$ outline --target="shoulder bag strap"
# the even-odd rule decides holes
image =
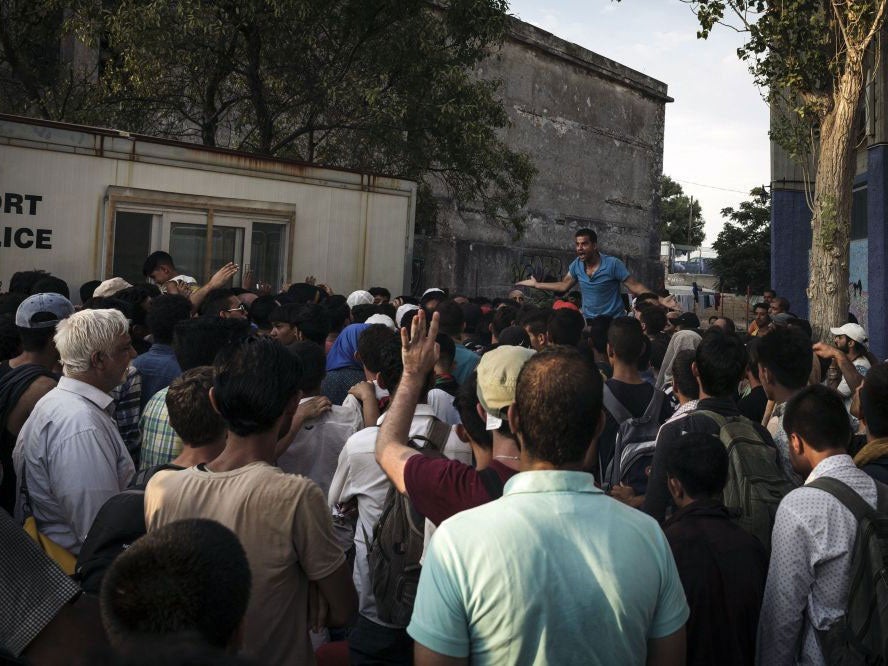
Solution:
[[[821,477],[805,485],[808,487],[812,487],[826,492],[832,495],[848,508],[859,522],[865,517],[873,515],[875,511],[859,494],[842,481],[831,477]]]
[[[603,389],[603,400],[604,406],[611,415],[618,423],[622,423],[631,418],[633,418],[631,414],[614,395],[609,386],[605,382]]]

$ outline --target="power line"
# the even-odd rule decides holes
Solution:
[[[729,188],[722,187],[703,184],[695,182],[682,180],[673,178],[674,181],[679,183],[717,190],[730,192],[742,194],[746,195],[750,194],[748,190],[740,190]]]

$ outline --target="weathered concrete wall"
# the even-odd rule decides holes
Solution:
[[[512,124],[503,134],[508,145],[529,155],[538,170],[529,195],[527,232],[519,239],[489,223],[466,202],[455,202],[442,196],[438,225],[433,237],[417,236],[415,248],[414,291],[435,285],[459,292],[492,296],[504,295],[515,281],[533,275],[540,279],[561,279],[573,257],[573,232],[584,225],[597,230],[601,251],[623,258],[632,272],[653,287],[663,278],[658,261],[656,190],[662,164],[666,85],[516,19],[507,42],[478,68],[478,76],[502,81],[500,92]]]

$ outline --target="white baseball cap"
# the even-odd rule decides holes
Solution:
[[[830,328],[830,332],[834,335],[843,335],[861,344],[865,344],[868,340],[865,329],[861,325],[853,323],[847,323],[842,326],[837,328]]]

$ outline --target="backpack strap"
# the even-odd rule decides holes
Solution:
[[[665,397],[665,393],[659,389],[654,388],[654,392],[652,397],[641,418],[646,418],[650,421],[659,421],[659,417]]]
[[[422,452],[425,448],[426,452],[431,451],[437,454],[443,454],[447,442],[451,433],[451,426],[445,422],[435,417],[430,417],[431,419],[424,435],[414,435],[410,437],[407,444],[411,447]],[[417,445],[417,442],[422,442],[422,445]]]
[[[859,522],[868,517],[872,517],[876,512],[859,494],[842,481],[831,477],[821,477],[805,485],[828,493],[832,495],[837,499],[854,515],[855,519]],[[880,492],[877,485],[877,493]]]
[[[480,479],[491,499],[497,499],[503,496],[504,485],[500,476],[493,468],[487,467],[477,472]]]
[[[727,419],[722,415],[716,412],[708,410],[696,410],[692,413],[705,416],[716,423],[720,430],[725,427],[728,423]]]
[[[603,389],[603,403],[605,408],[618,423],[622,423],[632,418],[632,415],[615,396],[605,381]]]

